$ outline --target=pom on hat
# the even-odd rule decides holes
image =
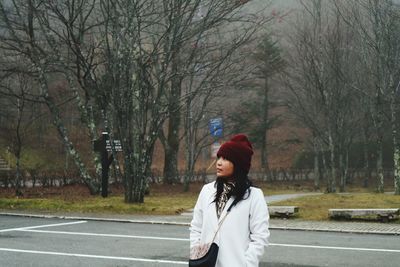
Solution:
[[[217,157],[222,157],[232,162],[234,166],[240,168],[248,173],[250,169],[251,165],[251,159],[253,152],[252,146],[248,139],[246,135],[242,134],[238,134],[234,136],[233,135],[232,139],[226,142],[222,145],[217,153]]]

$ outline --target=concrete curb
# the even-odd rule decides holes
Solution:
[[[0,212],[0,215],[5,216],[13,216],[24,217],[37,218],[54,219],[75,220],[98,221],[126,223],[151,224],[156,225],[169,225],[186,226],[190,226],[190,222],[184,222],[161,220],[150,220],[146,219],[140,220],[131,219],[111,218],[94,217],[86,216],[76,216],[56,215],[34,214],[26,213],[22,213]],[[303,224],[305,223],[310,225],[309,227],[290,225],[292,226],[278,226],[273,224],[285,222],[281,220],[271,220],[270,229],[275,230],[305,231],[325,232],[340,233],[368,234],[389,235],[400,235],[400,225],[390,225],[397,229],[391,231],[385,230],[373,229],[362,230],[364,229],[358,229],[355,227],[351,229],[346,229],[345,227],[341,229],[337,228],[329,228],[318,225],[318,223],[303,221],[298,224]],[[352,225],[357,226],[357,223],[352,223]],[[380,226],[377,224],[371,224],[375,226]],[[294,224],[297,222],[292,222],[290,223]]]
[[[173,222],[175,221],[168,222],[170,221],[162,221],[140,220],[132,220],[128,219],[110,218],[93,217],[79,216],[75,216],[53,215],[31,214],[17,213],[0,212],[0,215],[5,216],[14,216],[25,217],[36,218],[55,219],[76,220],[99,221],[126,223],[154,224],[171,225],[189,226],[190,224],[191,223]]]
[[[400,235],[400,233],[395,232],[377,231],[366,230],[346,229],[332,229],[316,228],[312,228],[292,227],[281,227],[273,226],[275,227],[270,227],[270,229],[281,230],[303,231],[305,231],[324,232],[341,233],[362,234],[367,234],[388,235]]]

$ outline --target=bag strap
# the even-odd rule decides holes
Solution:
[[[229,206],[229,207],[227,211],[221,220],[219,221],[218,226],[218,227],[211,242],[212,243],[213,243],[221,227],[221,226],[229,213],[233,206],[234,202]]]

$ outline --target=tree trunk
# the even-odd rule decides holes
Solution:
[[[400,195],[400,148],[399,127],[398,108],[398,104],[396,100],[397,92],[398,91],[400,86],[400,81],[396,89],[392,92],[391,97],[391,118],[392,136],[393,144],[394,152],[393,150],[394,170],[394,183],[395,195]]]
[[[186,114],[186,124],[185,126],[187,130],[186,137],[186,171],[184,179],[184,189],[183,187],[184,192],[188,192],[191,179],[192,178],[194,174],[195,154],[195,133],[193,125],[193,120],[191,102],[190,98],[189,97],[187,101]]]
[[[395,195],[400,195],[400,145],[397,141],[394,148],[394,160],[395,164],[394,169],[394,183]]]
[[[378,136],[377,145],[377,157],[376,161],[377,175],[378,180],[377,191],[379,193],[383,193],[384,191],[384,183],[383,164],[383,145],[382,136]]]
[[[148,186],[147,179],[147,172],[151,163],[151,155],[143,149],[141,149],[142,153],[138,154],[130,153],[126,156],[125,163],[124,183],[125,187],[125,203],[143,203],[146,190]]]
[[[326,158],[327,156],[325,152],[321,149],[322,166],[321,170],[320,168],[321,177],[320,175],[322,181],[323,180],[325,179],[329,182],[329,178],[325,178],[327,177],[328,170],[327,163],[327,158]],[[329,174],[328,176],[329,177]]]
[[[269,170],[268,158],[267,149],[267,138],[268,126],[269,104],[269,92],[268,77],[264,77],[264,89],[263,98],[262,117],[263,129],[261,137],[261,165],[262,171],[264,174],[264,176],[266,176]]]
[[[21,176],[20,159],[20,152],[17,152],[15,156],[16,156],[16,171],[15,188],[15,195],[18,196],[22,196],[21,187]]]
[[[316,139],[315,137],[313,141],[314,157],[314,189],[317,190],[320,188],[320,174],[319,157],[319,151]]]
[[[78,153],[75,149],[67,134],[67,131],[61,119],[59,111],[57,106],[55,105],[53,100],[49,94],[47,90],[47,85],[45,81],[44,75],[39,67],[40,79],[40,83],[42,94],[46,104],[48,107],[53,118],[53,122],[58,132],[67,151],[73,160],[75,164],[78,168],[80,175],[84,182],[89,188],[90,194],[94,195],[99,193],[99,188],[93,181]]]
[[[124,149],[124,171],[123,180],[125,192],[125,203],[144,203],[144,198],[148,184],[147,182],[148,174],[152,161],[152,150],[157,136],[149,133],[145,138],[144,128],[140,130],[132,125],[124,125],[123,121],[116,123],[121,127],[118,127],[118,134],[121,139],[122,145]],[[152,125],[151,127],[146,129],[151,133],[156,132]]]
[[[345,182],[345,187],[347,184],[348,183],[353,181],[350,179],[349,170],[349,151],[350,150],[346,149],[346,155],[345,159],[344,174]]]
[[[166,142],[164,146],[165,153],[164,162],[164,182],[170,184],[174,183],[179,181],[178,164],[179,142],[179,133],[181,117],[180,111],[181,112],[179,104],[180,104],[179,100],[181,96],[181,77],[173,77],[171,84],[171,92],[168,109],[169,113],[168,130]],[[176,58],[172,64],[175,69],[173,73],[178,76],[178,63]]]
[[[194,175],[194,158],[191,152],[189,155],[188,153],[187,163],[186,172],[184,180],[184,192],[188,192],[189,190],[190,182],[192,178]]]
[[[87,117],[89,117],[90,122],[86,123],[88,124],[86,125],[89,130],[89,133],[92,140],[92,142],[94,142],[97,136],[96,135],[96,129],[94,121],[93,110],[92,106],[91,108],[90,106],[89,109],[88,114],[91,114]],[[98,181],[102,180],[100,179],[102,171],[101,160],[98,153],[93,153],[93,160],[97,177],[97,181]]]
[[[131,159],[133,156],[131,152],[126,151],[125,162],[124,178],[123,179],[125,191],[124,193],[125,195],[125,199],[124,199],[126,203],[130,203],[134,202],[133,199],[133,193],[132,195],[133,189],[133,184],[135,176],[134,175],[132,163],[132,159]]]
[[[21,188],[21,173],[20,162],[22,146],[21,133],[21,129],[22,113],[25,99],[22,99],[22,104],[20,99],[18,99],[17,102],[18,115],[17,119],[16,136],[16,142],[15,146],[16,146],[15,150],[16,164],[16,171],[15,188],[15,192],[16,196],[20,196],[22,195]]]
[[[376,152],[377,156],[376,163],[377,173],[378,183],[377,188],[377,192],[382,193],[384,192],[384,183],[383,162],[383,113],[382,109],[381,98],[380,89],[378,89],[377,98],[377,115],[376,122],[377,142],[376,140],[377,146],[377,151]]]
[[[127,174],[126,180],[128,181],[128,190],[126,190],[125,198],[125,202],[130,203],[144,203],[144,197],[146,190],[146,178],[147,163],[144,157],[146,157],[144,154],[138,157],[134,156],[130,156],[128,164],[129,164],[129,172],[125,174]]]
[[[176,142],[178,138],[172,136],[168,138],[168,143],[165,147],[164,166],[164,183],[171,184],[175,183],[179,181],[178,166],[178,158],[179,140]],[[170,135],[174,135],[176,134],[172,134]]]
[[[145,175],[146,167],[142,164],[140,159],[135,155],[130,152],[125,161],[125,168],[126,168],[124,177],[125,187],[125,203],[143,203],[144,201],[145,190],[146,186],[145,179]]]
[[[365,126],[365,128],[363,132],[363,148],[364,166],[364,174],[363,187],[367,188],[369,186],[369,182],[371,174],[370,165],[369,166],[369,161],[368,136],[368,131]]]
[[[82,122],[85,124],[88,129],[89,135],[93,143],[97,137],[96,128],[96,123],[93,114],[93,109],[91,105],[85,104],[90,101],[90,98],[86,97],[86,101],[80,96],[78,88],[76,87],[73,79],[67,71],[64,75],[75,97],[78,104],[78,108]],[[97,175],[98,181],[102,181],[102,165],[101,160],[98,153],[93,153],[93,158],[95,169]],[[108,130],[108,125],[106,113],[102,108],[102,114],[104,122],[104,130]],[[57,54],[62,54],[56,49],[54,50],[59,53]],[[78,70],[78,76],[80,75]]]
[[[328,181],[327,192],[330,193],[335,193],[336,191],[336,170],[335,155],[336,151],[335,150],[335,146],[333,140],[332,134],[333,133],[329,132],[329,143],[330,155],[331,173],[330,178]]]
[[[345,164],[346,159],[344,157],[342,151],[339,156],[339,160],[340,178],[340,189],[339,187],[340,192],[345,192],[346,183],[347,177],[346,178],[347,174],[346,163]]]

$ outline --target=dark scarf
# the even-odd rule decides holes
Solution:
[[[216,206],[217,216],[219,220],[221,214],[225,207],[228,201],[235,186],[235,184],[231,182],[224,182],[223,185],[223,190],[220,196],[216,202]]]

